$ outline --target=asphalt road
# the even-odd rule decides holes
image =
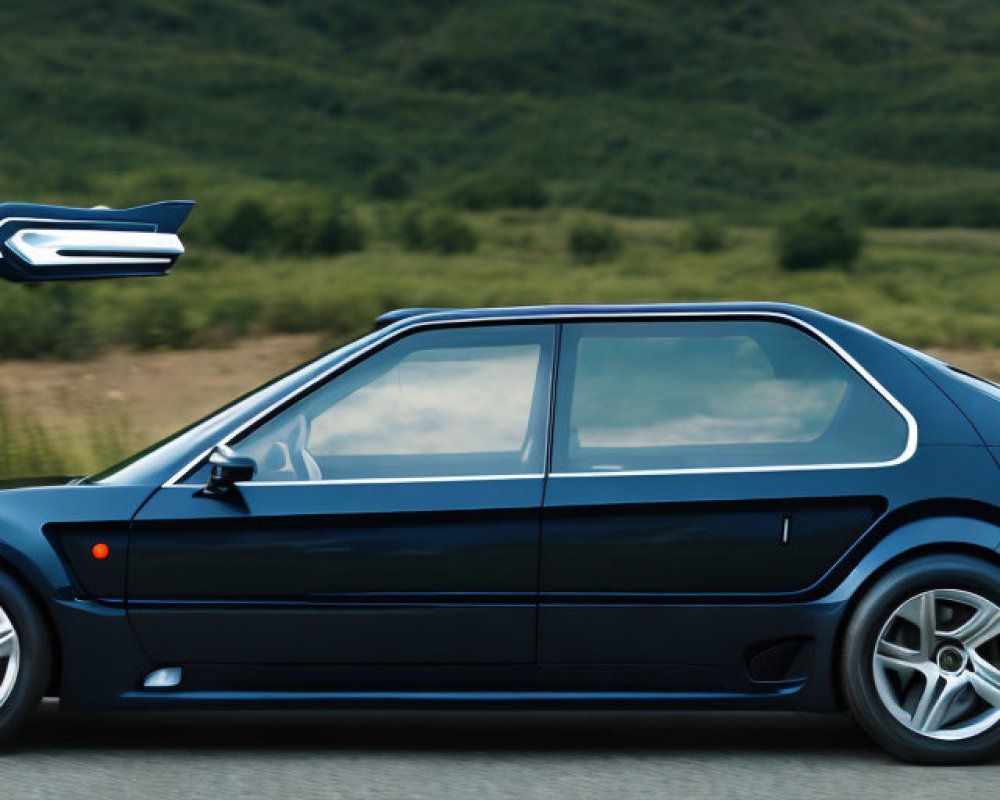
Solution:
[[[869,743],[849,719],[792,715],[726,714],[696,715],[498,714],[355,714],[307,713],[79,715],[59,713],[46,704],[15,748],[0,754],[0,797],[73,800],[118,798],[242,798],[345,798],[419,800],[515,798],[549,798],[619,800],[630,798],[764,798],[768,800],[822,798],[935,798],[991,798],[1000,791],[1000,765],[956,768],[926,768],[897,764]]]

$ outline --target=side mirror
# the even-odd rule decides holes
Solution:
[[[252,480],[257,470],[257,464],[253,458],[239,455],[226,445],[219,445],[212,453],[209,460],[211,470],[208,482],[204,488],[198,493],[202,496],[227,499],[239,496],[236,483]]]

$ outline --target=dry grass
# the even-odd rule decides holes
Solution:
[[[310,333],[241,340],[229,348],[139,353],[114,349],[89,362],[0,361],[0,394],[7,423],[4,430],[7,469],[16,470],[26,452],[27,468],[74,475],[92,472],[163,437],[321,351],[321,337]]]

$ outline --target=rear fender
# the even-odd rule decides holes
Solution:
[[[995,557],[1000,547],[1000,527],[989,522],[967,517],[951,516],[941,516],[919,520],[903,525],[885,536],[869,551],[830,595],[827,599],[834,602],[850,600],[864,584],[893,564],[906,557],[919,555],[921,551],[938,550],[951,550],[978,551],[983,557]]]

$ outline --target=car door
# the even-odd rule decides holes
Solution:
[[[234,438],[229,445],[258,464],[254,479],[240,484],[235,502],[200,495],[204,474],[158,491],[135,518],[131,537],[128,578],[129,617],[150,656],[161,663],[330,664],[372,663],[499,664],[535,661],[538,543],[554,342],[552,325],[501,325],[425,329],[395,340]]]
[[[677,610],[667,614],[662,603],[695,602],[705,597],[781,595],[803,590],[819,579],[886,509],[884,471],[901,471],[916,442],[911,418],[882,388],[871,383],[817,335],[788,322],[772,319],[682,319],[565,324],[559,359],[552,470],[545,499],[541,561],[540,660],[544,662],[676,663],[709,655],[683,652],[710,617]]]

